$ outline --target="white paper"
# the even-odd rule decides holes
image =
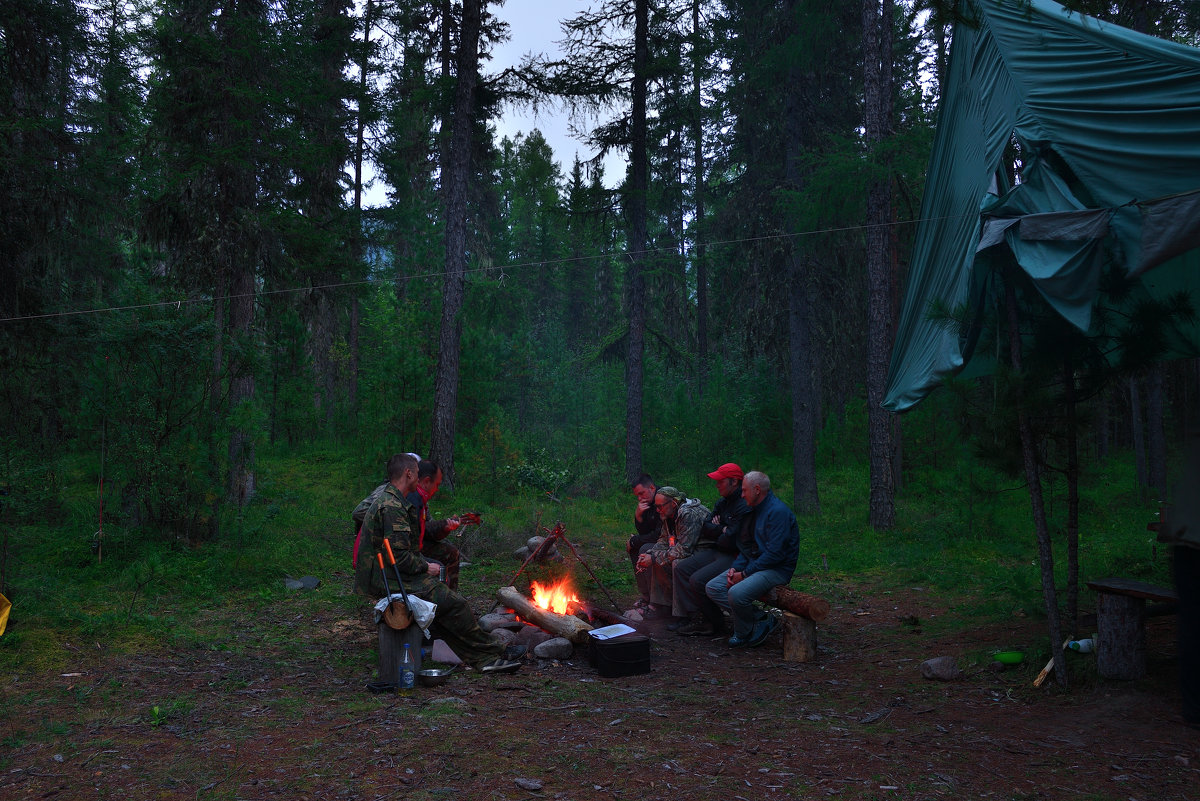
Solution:
[[[588,634],[593,638],[604,640],[630,633],[637,632],[634,628],[625,624],[618,623],[608,626],[591,630]]]

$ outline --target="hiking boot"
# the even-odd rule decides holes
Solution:
[[[522,662],[509,660],[502,658],[496,658],[478,667],[479,671],[484,674],[498,674],[513,673],[520,669]]]
[[[780,624],[779,619],[772,615],[768,615],[767,619],[756,626],[753,634],[746,644],[749,647],[756,647],[763,644],[769,637],[776,630]]]
[[[686,617],[676,617],[664,627],[669,631],[676,632],[688,625],[693,621]]]
[[[502,654],[502,659],[509,661],[516,661],[521,659],[528,651],[528,647],[523,644],[511,644],[505,648]]]
[[[690,620],[679,627],[675,632],[681,636],[713,636],[717,633],[715,628],[708,620]]]

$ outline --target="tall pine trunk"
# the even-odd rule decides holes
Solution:
[[[818,489],[816,479],[816,454],[817,422],[819,418],[819,392],[813,361],[813,344],[810,324],[812,308],[807,276],[801,267],[799,254],[789,247],[787,275],[789,291],[788,317],[789,337],[789,387],[792,404],[793,466],[793,508],[800,514],[814,514],[820,511]]]
[[[1067,576],[1067,616],[1071,631],[1077,633],[1079,582],[1079,485],[1080,479],[1077,400],[1073,363],[1069,358],[1064,361],[1064,403],[1066,408],[1067,460],[1066,472],[1068,501],[1066,533],[1068,561]]]
[[[1147,465],[1146,441],[1145,441],[1142,404],[1140,389],[1140,376],[1134,375],[1128,379],[1128,384],[1130,403],[1130,427],[1134,451],[1136,476],[1140,493],[1144,497],[1145,491],[1149,484]]]
[[[368,79],[371,73],[371,35],[374,24],[375,7],[374,0],[367,0],[364,11],[363,24],[363,39],[358,62],[359,75],[355,137],[353,149],[353,193],[352,226],[350,232],[350,257],[357,270],[363,263],[364,257],[362,204],[364,185],[365,135],[370,111],[368,107],[372,101]],[[349,410],[357,422],[358,404],[358,389],[360,374],[359,349],[360,301],[356,293],[351,300],[348,336],[349,368],[347,398]]]
[[[239,412],[240,406],[252,404],[255,392],[255,378],[251,368],[249,354],[253,347],[253,334],[255,299],[255,275],[252,258],[243,255],[238,261],[231,286],[230,313],[230,330],[236,341],[232,351],[229,366],[230,385],[229,396],[229,407],[235,421],[250,419],[248,415]],[[252,499],[255,489],[255,445],[252,431],[242,422],[235,422],[230,432],[228,450],[229,496],[237,506],[244,506]]]
[[[694,258],[695,262],[697,321],[697,384],[700,397],[704,395],[708,364],[708,306],[706,248],[703,238],[703,223],[706,209],[705,198],[704,137],[704,113],[701,90],[704,56],[701,46],[703,36],[700,25],[701,0],[692,0],[692,96],[693,192],[694,216],[692,227],[701,234],[695,238]]]
[[[866,244],[868,299],[868,321],[867,362],[869,465],[870,478],[869,517],[871,526],[878,530],[891,528],[895,523],[894,436],[894,418],[882,406],[886,385],[894,321],[890,253],[891,192],[889,171],[886,164],[875,162],[876,173],[868,186]],[[866,140],[875,149],[874,158],[879,159],[878,149],[891,130],[891,0],[863,0],[864,74],[864,116]]]
[[[216,170],[219,189],[216,212],[221,228],[218,258],[228,271],[229,307],[224,369],[228,379],[228,399],[225,410],[231,423],[227,443],[226,488],[229,500],[241,507],[253,498],[255,487],[255,446],[253,433],[246,421],[253,417],[242,412],[254,402],[255,384],[251,354],[255,347],[256,269],[261,259],[261,234],[255,225],[247,225],[245,219],[253,216],[257,204],[258,178],[255,162],[251,157],[220,162]],[[254,32],[266,21],[267,5],[259,0],[230,4],[231,13],[218,26],[218,32],[229,59],[225,66],[233,74],[238,74],[252,92],[260,91],[265,80],[263,64],[257,63],[253,54],[258,44]],[[243,151],[247,123],[259,124],[261,111],[251,96],[240,96],[228,107],[214,135],[219,143],[233,152]]]
[[[635,34],[631,113],[631,140],[628,190],[625,201],[629,222],[628,263],[629,321],[626,361],[626,478],[632,483],[642,471],[643,360],[646,317],[643,267],[647,235],[647,208],[648,164],[647,133],[647,84],[649,20],[649,0],[635,0]]]
[[[484,0],[464,0],[459,43],[456,61],[457,68],[451,138],[445,172],[446,207],[445,270],[438,361],[435,385],[431,457],[441,466],[447,488],[454,489],[454,447],[460,360],[461,328],[460,316],[464,298],[467,243],[467,193],[471,163],[471,134],[476,110],[475,94],[478,75],[479,43]]]
[[[1147,380],[1146,416],[1147,424],[1147,472],[1148,484],[1155,500],[1162,502],[1166,500],[1167,494],[1166,463],[1167,459],[1164,420],[1164,369],[1162,364],[1155,364],[1148,369]]]
[[[816,445],[820,406],[819,376],[815,368],[814,350],[817,346],[812,334],[813,287],[806,268],[809,264],[806,255],[797,251],[797,243],[788,241],[783,256],[788,289],[789,388],[792,405],[793,463],[793,506],[798,513],[807,514],[819,512],[819,498],[816,477]],[[784,181],[789,190],[799,191],[805,179],[803,163],[807,149],[804,137],[812,124],[802,92],[808,78],[798,66],[790,66],[788,72],[785,106]],[[795,1],[791,0],[785,19],[796,20]]]

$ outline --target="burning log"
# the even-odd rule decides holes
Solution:
[[[788,587],[780,585],[773,588],[759,599],[764,602],[809,619],[815,622],[823,622],[829,614],[830,606],[828,602],[820,598],[793,590]]]
[[[584,621],[572,615],[559,614],[539,607],[519,593],[514,586],[500,588],[497,592],[497,599],[507,607],[514,610],[520,618],[556,636],[564,638],[577,645],[587,643],[587,634],[593,627]]]

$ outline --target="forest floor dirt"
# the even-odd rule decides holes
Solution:
[[[642,624],[653,639],[650,674],[601,679],[579,648],[568,662],[527,661],[520,673],[494,678],[460,670],[442,689],[418,688],[407,696],[368,693],[375,665],[374,634],[365,617],[341,620],[328,604],[278,611],[288,637],[264,637],[261,621],[231,617],[218,647],[149,647],[141,654],[113,655],[95,643],[63,642],[74,667],[49,673],[21,672],[3,677],[0,693],[0,799],[392,799],[721,799],[833,798],[848,799],[1200,799],[1200,731],[1184,727],[1179,711],[1173,617],[1149,620],[1148,677],[1130,683],[1096,679],[1092,656],[1071,654],[1071,688],[1031,686],[1045,659],[1045,623],[1017,616],[1001,625],[975,625],[920,588],[887,591],[846,585],[818,630],[819,654],[811,663],[784,663],[778,633],[760,649],[730,649],[723,640],[677,637],[662,622]],[[927,657],[954,655],[965,676],[952,682],[924,680],[918,667]],[[1041,652],[1040,660],[1002,671],[991,670],[987,653],[1010,645]]]

